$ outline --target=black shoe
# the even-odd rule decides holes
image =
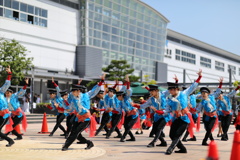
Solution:
[[[132,139],[128,139],[125,141],[136,141],[135,137],[134,139],[130,138]]]
[[[122,138],[121,137],[120,142],[124,142],[126,141]]]
[[[52,132],[51,134],[50,132],[49,136],[53,136]]]
[[[67,147],[63,147],[62,150],[63,151],[67,151],[69,149]]]
[[[94,145],[92,141],[87,141],[87,148],[86,146],[85,150],[88,150],[92,148],[93,146],[94,148]]]
[[[150,148],[155,147],[155,143],[153,142],[150,143],[146,146]]]
[[[165,137],[165,133],[162,133],[162,137]]]
[[[78,141],[77,144],[86,144],[86,142],[82,142]]]
[[[24,139],[22,137],[18,137],[13,140],[19,140]]]
[[[113,137],[115,138],[121,138],[123,136],[119,135],[117,136]]]
[[[136,134],[140,134],[137,130],[135,133]]]
[[[228,141],[228,139],[227,138],[223,138],[222,136],[221,141]]]
[[[188,140],[185,138],[182,139],[183,142],[187,142]]]
[[[149,135],[149,137],[155,137],[153,135]]]
[[[9,144],[6,145],[6,147],[10,147],[15,143],[12,139],[11,141],[10,139]]]
[[[143,132],[142,130],[140,134],[143,134]]]
[[[106,135],[106,139],[109,139],[111,137],[107,136]]]
[[[187,139],[187,141],[197,141],[196,137],[194,136],[193,138]]]
[[[161,144],[155,146],[162,147],[167,147],[167,143],[166,142],[162,142]]]
[[[101,134],[105,136],[108,134],[106,133],[105,134]]]
[[[60,134],[60,136],[65,136],[67,134]]]
[[[167,155],[171,155],[173,150],[172,148],[168,148],[166,152],[164,153]]]
[[[207,142],[202,142],[203,147],[204,146],[208,146]]]
[[[187,150],[185,149],[181,149],[177,151],[174,152],[177,153],[187,153]]]
[[[0,137],[0,141],[3,141],[5,139],[1,138]]]

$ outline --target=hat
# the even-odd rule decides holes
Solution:
[[[64,90],[63,90],[59,92],[61,95],[61,97],[68,94],[67,89],[66,89]]]
[[[72,84],[72,88],[71,91],[81,90],[80,89],[80,85]]]
[[[126,94],[122,91],[118,91],[117,93],[116,91],[116,96],[124,95]]]
[[[109,86],[108,91],[110,91],[116,93],[116,90],[114,88],[110,87]]]
[[[14,90],[12,87],[11,88],[10,86],[7,90],[8,92],[12,92],[13,94]]]
[[[179,88],[177,83],[167,82],[168,86],[168,91],[170,89],[174,89]]]
[[[203,92],[210,93],[210,90],[206,87],[201,87],[200,90],[200,92]]]
[[[55,89],[50,89],[48,90],[49,94],[53,94],[57,92]]]
[[[103,94],[104,92],[105,91],[101,90],[97,93],[99,94]]]
[[[144,100],[144,98],[142,97],[138,98],[141,100]]]
[[[148,85],[149,87],[149,91],[158,90],[158,86],[156,85]]]

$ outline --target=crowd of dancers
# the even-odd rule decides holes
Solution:
[[[143,124],[148,127],[153,126],[149,137],[153,137],[152,141],[146,147],[154,147],[159,139],[161,143],[156,146],[167,147],[166,154],[170,155],[177,146],[178,150],[174,153],[187,153],[187,149],[182,142],[193,141],[198,140],[194,134],[195,127],[198,132],[200,129],[200,117],[202,112],[202,119],[206,132],[201,144],[208,145],[207,139],[214,140],[212,133],[220,120],[223,133],[221,136],[222,141],[228,141],[228,130],[233,117],[232,107],[230,98],[235,95],[240,88],[240,85],[231,92],[227,94],[223,94],[222,87],[223,79],[220,78],[218,87],[213,93],[206,87],[201,87],[199,93],[195,92],[202,77],[202,71],[199,69],[197,80],[190,86],[181,88],[178,84],[178,80],[175,76],[175,83],[169,82],[167,91],[160,91],[158,85],[149,85],[144,88],[150,92],[145,98],[141,97],[140,103],[135,103],[131,98],[132,92],[128,75],[126,75],[125,80],[121,86],[120,90],[115,89],[120,85],[117,80],[115,85],[104,90],[101,89],[105,79],[105,74],[102,75],[98,84],[88,92],[86,86],[80,84],[73,84],[70,92],[66,89],[60,89],[58,85],[52,80],[55,89],[49,89],[49,96],[52,104],[46,106],[52,110],[57,110],[57,114],[56,123],[49,136],[53,136],[58,127],[63,131],[63,135],[66,139],[61,151],[66,151],[77,138],[79,144],[86,144],[86,150],[95,146],[92,141],[83,136],[82,132],[88,128],[90,137],[97,136],[104,128],[105,132],[106,139],[110,138],[114,131],[118,134],[113,138],[119,138],[119,142],[132,141],[136,141],[136,138],[131,130],[134,128],[138,128],[135,134],[143,134],[142,128]],[[11,87],[11,70],[9,66],[6,70],[8,74],[5,84],[0,89],[0,139],[8,141],[7,147],[13,146],[15,140],[20,140],[24,137],[15,130],[16,125],[22,123],[24,129],[27,129],[26,115],[22,112],[18,99],[25,95],[28,79],[25,79],[26,85],[20,91],[15,93]],[[165,139],[164,129],[166,125],[170,127],[169,137],[172,143],[168,145]],[[94,112],[103,112],[98,130],[96,127],[97,124]],[[240,129],[240,113],[235,121],[236,129]],[[97,100],[97,108],[91,108],[90,106],[91,99]],[[11,131],[17,137],[13,140],[8,135]],[[61,124],[66,117],[66,128]],[[1,132],[5,124],[6,128],[5,133]],[[121,127],[124,126],[124,133],[120,132]],[[190,135],[190,139],[186,138]],[[128,135],[130,138],[126,139]]]

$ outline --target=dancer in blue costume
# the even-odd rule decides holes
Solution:
[[[211,93],[209,89],[206,87],[200,87],[201,97],[198,98],[201,99],[202,99],[201,104],[196,109],[197,112],[201,112],[202,110],[204,111],[203,116],[203,121],[206,132],[205,136],[202,142],[202,145],[207,146],[208,146],[207,141],[209,137],[210,140],[214,140],[212,133],[217,116],[217,112],[216,103],[215,99],[220,95],[221,91],[222,84],[223,80],[224,79],[220,78],[220,82],[219,86],[216,91],[212,94],[209,93]]]
[[[14,143],[15,142],[1,131],[3,127],[8,121],[10,116],[10,111],[9,113],[7,102],[4,96],[4,94],[10,86],[11,84],[11,75],[12,75],[10,67],[10,65],[6,70],[8,74],[7,78],[4,85],[0,88],[0,136],[1,138],[6,140],[7,142],[8,140],[8,145],[7,143],[6,147],[9,147],[13,145]]]
[[[90,118],[90,110],[89,112],[90,106],[90,98],[95,97],[99,92],[101,88],[102,82],[103,84],[105,77],[105,73],[102,77],[101,75],[101,81],[97,84],[99,85],[94,86],[92,90],[88,92],[86,92],[86,87],[82,85],[73,85],[72,91],[70,94],[72,98],[71,103],[72,110],[76,111],[75,112],[76,118],[72,128],[71,132],[62,148],[62,151],[64,151],[68,150],[69,146],[77,139],[79,140],[79,143],[83,144],[83,143],[87,144],[87,147],[85,149],[87,150],[93,147],[94,145],[92,141],[88,140],[84,137],[82,136],[81,132],[85,130],[90,124],[91,119]]]
[[[18,133],[15,129],[16,126],[22,122],[23,129],[26,131],[27,124],[26,120],[26,116],[22,110],[21,110],[19,101],[17,100],[25,95],[27,86],[28,84],[29,79],[27,77],[25,80],[25,84],[23,88],[19,91],[15,93],[13,93],[13,89],[9,88],[5,93],[8,106],[9,111],[11,111],[11,117],[13,121],[13,126],[12,124],[13,130],[12,129],[11,133],[18,137],[13,140],[20,140],[22,139],[22,135]],[[5,134],[7,135],[11,132],[9,132]]]
[[[232,114],[233,116],[231,101],[230,103],[230,98],[236,95],[237,91],[240,89],[240,85],[237,87],[231,92],[225,95],[224,95],[222,91],[221,92],[218,98],[217,103],[217,107],[218,113],[222,116],[221,120],[221,124],[223,132],[221,140],[223,141],[227,141],[228,139],[228,134],[227,134],[230,124],[232,120]]]
[[[176,146],[180,149],[179,151],[175,151],[175,153],[187,153],[187,150],[182,143],[180,139],[185,130],[187,129],[188,125],[190,125],[190,129],[194,124],[190,124],[191,116],[189,111],[187,107],[188,103],[187,98],[197,87],[200,80],[202,76],[202,72],[201,70],[197,73],[198,75],[198,79],[189,87],[185,90],[183,91],[179,91],[179,88],[177,83],[172,83],[168,82],[168,88],[170,95],[167,101],[167,105],[166,109],[162,111],[163,113],[161,114],[165,115],[171,112],[175,113],[174,114],[172,120],[173,122],[170,129],[170,133],[169,135],[172,141],[171,145],[167,148],[166,154],[169,155],[172,153]]]

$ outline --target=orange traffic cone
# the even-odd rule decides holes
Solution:
[[[208,156],[207,155],[207,160],[219,160],[218,149],[217,150],[217,145],[215,141],[211,141],[209,145]]]
[[[42,128],[41,132],[37,132],[41,134],[47,134],[51,132],[48,132],[48,127],[46,115],[46,112],[44,112],[44,114],[42,124]]]
[[[19,134],[23,135],[23,133],[21,133],[20,126],[20,124],[19,124],[13,129],[16,130]]]
[[[240,148],[240,132],[238,129],[236,132],[235,130],[234,136],[232,148],[231,156],[230,160],[239,160],[240,158],[240,152],[239,154]]]

